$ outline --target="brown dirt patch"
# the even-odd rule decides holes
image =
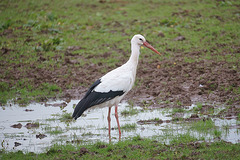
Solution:
[[[28,129],[35,128],[39,128],[39,123],[28,123],[24,126]]]
[[[148,124],[156,124],[154,125],[162,124],[164,121],[160,119],[155,119],[151,120],[139,120],[137,123],[141,125]]]
[[[196,51],[198,52],[184,53],[183,52],[175,53],[175,57],[165,58],[161,61],[156,59],[149,62],[149,54],[141,55],[137,73],[137,85],[128,94],[125,98],[125,100],[130,100],[139,105],[147,105],[153,107],[174,107],[189,106],[193,103],[200,102],[218,102],[222,104],[226,103],[233,106],[239,106],[240,102],[239,99],[240,95],[233,90],[234,87],[240,86],[240,79],[239,72],[233,69],[233,65],[238,66],[236,61],[236,64],[223,61],[216,62],[212,60],[203,60],[190,63],[184,61],[185,55],[195,60],[202,51]],[[87,62],[94,57],[84,57],[78,54],[74,54],[73,51],[85,49],[79,46],[69,46],[65,52],[64,57],[56,56],[51,58],[57,61],[55,62],[62,61],[61,67],[52,66],[53,69],[37,68],[35,64],[7,64],[3,62],[0,67],[4,68],[0,72],[4,73],[4,70],[9,67],[13,69],[1,80],[6,82],[10,81],[16,81],[20,79],[28,79],[30,83],[37,87],[43,83],[56,84],[62,88],[63,94],[59,97],[67,100],[72,99],[81,99],[91,84],[97,79],[106,73],[102,71],[105,67],[109,71],[115,68],[110,67],[103,63],[95,64],[86,63],[83,65],[78,66],[78,59],[81,59]],[[39,58],[38,63],[42,63],[49,59],[43,56],[38,52]],[[128,60],[122,56],[121,56],[116,66],[119,66]],[[2,54],[7,54],[12,51],[6,48],[1,48]],[[105,53],[98,56],[100,57],[107,58],[112,53]],[[164,102],[170,102],[168,103],[159,103],[159,101]]]
[[[22,124],[20,123],[16,124],[15,124],[10,127],[21,129],[22,128]]]
[[[147,65],[146,61],[141,63],[146,65],[140,65],[139,68],[138,76],[143,83],[144,84],[138,87],[139,88],[133,90],[135,96],[136,96],[145,92],[146,94],[151,95],[162,100],[170,100],[171,102],[175,102],[180,101],[184,106],[190,105],[195,102],[214,102],[212,101],[225,103],[228,99],[233,99],[238,95],[228,90],[222,89],[231,86],[239,86],[240,82],[239,73],[226,67],[228,64],[224,62],[203,61],[192,63],[185,63],[181,62],[181,58],[175,58],[174,60],[173,62],[169,61],[165,61],[161,62],[157,61],[153,62],[152,65]],[[164,67],[159,69],[155,66],[159,65],[171,66],[169,67]],[[236,100],[233,104],[240,104]],[[174,66],[174,61],[180,61],[176,63]]]
[[[47,137],[47,135],[39,133],[39,134],[36,135],[37,140],[39,137],[39,139],[43,139],[43,138]]]

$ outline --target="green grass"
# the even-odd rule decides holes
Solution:
[[[185,53],[183,61],[189,63],[199,62],[204,59],[218,61],[225,61],[231,64],[232,68],[236,70],[239,66],[239,56],[238,48],[240,41],[238,35],[240,34],[239,23],[238,1],[218,1],[204,0],[204,2],[196,1],[183,0],[180,8],[177,1],[160,1],[154,0],[150,3],[145,1],[110,2],[102,3],[98,1],[72,0],[67,3],[63,0],[50,2],[46,0],[38,1],[10,1],[4,0],[0,2],[2,12],[0,14],[0,31],[2,35],[0,38],[0,48],[9,50],[5,53],[1,54],[0,59],[3,69],[1,72],[0,77],[3,81],[0,84],[0,103],[4,104],[11,99],[20,98],[19,103],[26,103],[31,100],[41,100],[61,94],[62,89],[77,87],[80,83],[68,82],[59,84],[54,80],[63,77],[67,79],[72,76],[72,69],[63,73],[59,72],[65,64],[66,51],[69,46],[79,46],[83,48],[72,52],[79,59],[79,63],[75,63],[73,68],[87,67],[89,63],[100,64],[105,65],[101,71],[104,73],[109,70],[108,67],[113,68],[120,64],[119,60],[126,61],[128,56],[124,54],[129,52],[129,41],[132,36],[137,33],[141,33],[147,37],[159,51],[164,53],[164,58],[169,59],[177,52],[181,52]],[[41,72],[42,70],[56,72],[52,77],[44,78],[43,81],[35,82],[29,73]],[[185,37],[185,41],[176,41],[173,39],[177,37],[181,35]],[[152,54],[149,58],[149,63],[157,58],[157,55]],[[193,52],[199,52],[194,58],[187,55]],[[163,33],[165,37],[158,37],[159,32]],[[107,58],[101,56],[107,53],[110,53]],[[21,85],[16,81],[16,79],[21,80]],[[143,54],[149,51],[143,49]],[[85,81],[80,85],[86,85]],[[239,89],[235,89],[235,92],[239,92]],[[87,58],[94,56],[98,58]],[[46,83],[51,85],[46,87]],[[75,57],[69,60],[75,60]]]
[[[127,109],[126,109],[122,111],[121,110],[121,115],[124,116],[130,116],[135,115],[139,113],[139,110],[137,109],[135,109],[131,107]]]
[[[68,123],[72,122],[73,118],[72,120],[72,113],[67,113],[66,110],[63,110],[62,114],[52,114],[52,118],[49,118],[45,120],[48,121],[58,121],[58,120],[62,122]]]
[[[172,111],[172,115],[174,115],[176,113],[181,113],[185,111],[183,108],[173,108]]]
[[[196,107],[193,108],[193,111],[198,112],[202,109],[203,105],[202,103],[198,102],[196,103]]]
[[[61,114],[59,120],[63,122],[71,122],[72,120],[72,113],[69,113],[63,112],[62,116]]]
[[[198,131],[196,132],[206,134],[210,133],[214,133],[216,129],[216,127],[214,123],[210,118],[209,120],[205,120],[205,121],[202,120],[194,122],[190,124],[190,130],[194,131]]]
[[[83,133],[82,136],[90,136],[95,135],[93,133],[89,132],[85,133]]]
[[[235,144],[227,143],[222,141],[210,143],[206,142],[194,142],[195,139],[188,135],[184,135],[177,137],[168,144],[163,144],[155,140],[149,139],[144,139],[138,136],[133,138],[129,140],[122,141],[115,144],[110,144],[99,142],[89,145],[77,145],[77,147],[70,145],[55,145],[50,148],[46,153],[34,154],[36,153],[28,153],[24,154],[22,151],[6,153],[4,150],[1,154],[1,159],[66,159],[153,159],[151,158],[158,159],[237,159],[240,155],[240,148],[239,144]]]
[[[121,129],[125,131],[129,131],[136,130],[137,126],[136,123],[131,123],[133,124],[126,124],[121,126]],[[117,129],[117,128],[116,127],[116,129]]]
[[[45,126],[45,132],[48,134],[55,135],[64,133],[64,132],[62,128],[58,126],[54,127],[47,126],[46,128]]]

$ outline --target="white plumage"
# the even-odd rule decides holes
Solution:
[[[83,98],[77,105],[72,116],[75,120],[76,119],[81,116],[84,111],[90,108],[103,107],[109,107],[108,119],[109,135],[109,141],[111,141],[110,132],[110,115],[111,107],[115,105],[115,116],[117,121],[119,132],[119,139],[121,138],[121,134],[117,111],[117,105],[122,99],[132,88],[134,84],[138,62],[138,60],[140,53],[140,47],[143,45],[160,55],[160,53],[149,44],[142,35],[138,34],[132,37],[131,44],[131,55],[129,59],[126,63],[119,67],[109,72],[96,81],[89,89],[86,94]]]

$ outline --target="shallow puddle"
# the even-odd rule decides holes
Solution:
[[[63,101],[56,101],[45,104],[35,103],[37,104],[31,104],[26,107],[20,107],[17,105],[8,105],[0,108],[0,138],[1,144],[0,149],[11,150],[19,150],[39,153],[45,151],[45,149],[56,143],[62,144],[71,143],[85,143],[101,141],[108,142],[108,125],[107,118],[108,108],[97,109],[84,112],[84,115],[75,121],[68,120],[73,111],[73,106],[78,103],[78,100],[73,100],[68,103]],[[207,138],[204,140],[214,140],[214,135],[207,133],[200,133],[196,130],[191,131],[190,129],[186,128],[184,124],[172,122],[171,109],[144,109],[140,107],[129,107],[128,104],[124,102],[120,104],[118,109],[120,124],[122,128],[122,140],[138,135],[142,137],[159,137],[167,144],[171,136],[176,136],[190,131],[193,136],[203,136]],[[234,143],[239,143],[240,140],[239,123],[236,119],[225,119],[213,118],[212,120],[217,128],[220,133],[221,131],[220,138],[226,141]],[[114,109],[112,109],[111,120],[112,118],[111,124],[112,128],[111,133],[113,143],[118,141],[118,133],[117,124],[114,115]],[[133,110],[137,112],[132,115],[120,114],[128,110]],[[183,117],[188,117],[192,114],[186,113]],[[148,123],[140,123],[140,121]]]

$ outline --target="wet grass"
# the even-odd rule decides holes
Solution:
[[[214,138],[222,137],[221,136],[221,130],[218,130],[214,123],[211,119],[207,120],[204,121],[202,120],[194,122],[193,121],[190,125],[190,128],[189,129],[194,132],[195,130],[197,133],[198,134],[209,135],[214,136]]]
[[[215,128],[215,126],[214,122],[210,119],[209,120],[205,120],[205,121],[202,120],[191,123],[191,125],[190,129],[195,130],[198,132],[206,132],[210,130]]]
[[[60,127],[58,126],[54,127],[50,126],[46,126],[44,129],[46,133],[52,135],[56,135],[64,133],[64,130]]]
[[[52,118],[49,118],[45,120],[48,121],[55,121],[60,120],[62,122],[68,123],[73,121],[72,117],[72,113],[67,113],[65,109],[64,111],[63,109],[62,114],[52,114]]]
[[[129,131],[136,130],[137,126],[136,123],[131,123],[133,124],[126,124],[121,126],[121,129],[125,131]],[[116,129],[117,129],[117,128],[116,127]]]
[[[84,130],[84,128],[80,126],[75,126],[77,127],[66,127],[66,130]]]
[[[197,104],[196,102],[196,107],[194,107],[194,111],[197,112],[201,110],[203,105],[202,103],[198,102]]]
[[[184,141],[185,140],[187,139],[186,137],[190,137],[188,138],[193,140],[191,141],[198,142],[204,142],[218,141],[218,139],[221,139],[221,136],[227,133],[228,130],[226,129],[217,127],[212,120],[202,121],[202,120],[190,122],[187,121],[187,122],[183,119],[179,118],[177,121],[178,124],[181,124],[177,127],[176,127],[173,125],[177,123],[173,121],[173,124],[168,124],[170,125],[161,130],[163,133],[159,135],[153,136],[157,139],[165,143],[169,143],[174,140],[174,141],[178,139],[179,141],[183,140],[182,137],[185,137]]]
[[[90,132],[86,132],[88,133],[83,133],[82,136],[91,136],[96,135]]]
[[[4,150],[1,154],[1,158],[4,159],[60,159],[111,159],[151,159],[151,158],[158,159],[237,159],[240,155],[240,148],[239,144],[232,144],[221,141],[212,143],[206,142],[195,142],[196,139],[192,137],[187,134],[176,137],[168,144],[163,144],[153,139],[144,139],[138,136],[131,139],[116,143],[117,144],[109,144],[100,142],[90,145],[79,145],[76,147],[72,145],[55,145],[50,148],[46,153],[37,154],[33,153],[24,153],[20,151],[7,153]]]
[[[55,145],[42,154],[29,153],[23,154],[30,159],[57,159],[62,156],[68,159],[80,158],[87,159],[114,159],[119,157],[131,159],[136,159],[135,155],[139,154],[143,159],[149,159],[153,158],[157,159],[163,157],[171,159],[178,158],[186,159],[187,158],[197,159],[201,158],[204,159],[208,155],[200,152],[206,152],[207,149],[203,150],[203,147],[210,147],[211,150],[218,152],[217,145],[228,145],[228,148],[221,148],[223,153],[230,154],[229,157],[234,159],[233,153],[231,152],[240,144],[233,144],[221,141],[222,137],[228,132],[231,125],[227,123],[221,127],[217,127],[212,119],[197,119],[179,118],[177,122],[171,121],[163,121],[157,117],[146,120],[147,123],[141,124],[141,128],[150,127],[145,125],[152,125],[157,124],[159,128],[151,130],[157,134],[147,139],[138,136],[132,137],[124,137],[122,142],[115,142],[109,144],[101,142],[95,143],[87,139],[105,136],[107,134],[97,134],[93,131],[97,128],[93,125],[90,127],[95,129],[91,131],[85,131],[91,126],[81,127],[71,127],[67,126],[66,128],[54,125],[55,126],[46,125],[43,132],[45,135],[57,137],[51,143],[63,144],[65,145]],[[123,134],[130,132],[134,133],[139,124],[133,123],[129,124],[121,125],[122,133]],[[15,152],[8,152],[3,149],[0,151],[3,155],[2,157],[11,159],[11,157],[15,159],[22,156],[21,152],[13,153]],[[59,119],[60,115],[64,118],[64,114],[56,114],[51,116],[56,117],[55,123],[64,122]],[[72,134],[70,138],[63,134],[69,131],[78,131]],[[114,153],[123,149],[127,150],[124,154]],[[175,154],[165,149],[170,147],[175,153]],[[169,109],[164,108],[163,111],[170,114]],[[22,136],[19,134],[13,134],[12,137]],[[225,159],[224,155],[221,156],[220,159]],[[5,141],[1,142],[6,146]],[[107,128],[103,128],[106,132],[107,132]],[[66,113],[63,109],[62,113]],[[33,121],[32,124],[36,124]],[[215,147],[211,147],[212,144]],[[232,150],[230,153],[229,150]],[[194,111],[193,107],[192,111]]]
[[[174,115],[176,113],[182,113],[186,111],[182,108],[173,108],[172,111],[172,115]]]
[[[61,114],[59,120],[63,122],[71,122],[73,120],[72,117],[72,113],[65,113],[67,112],[63,113],[62,116]]]
[[[129,108],[122,111],[121,110],[121,115],[126,117],[127,116],[132,116],[138,114],[140,111],[137,109],[135,109],[131,107],[129,107]]]
[[[46,119],[46,121],[56,121],[58,119],[56,118],[50,118]]]

